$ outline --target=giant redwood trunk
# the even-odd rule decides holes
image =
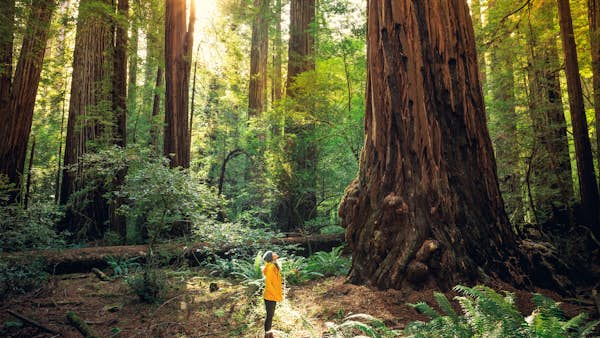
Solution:
[[[252,36],[250,60],[249,102],[248,106],[249,116],[255,116],[265,111],[267,106],[267,80],[268,50],[268,24],[269,0],[254,0],[254,19],[252,29]]]
[[[515,238],[510,229],[499,190],[494,157],[488,132],[475,50],[474,33],[465,0],[424,0],[382,1],[368,0],[367,85],[365,124],[365,140],[358,177],[347,189],[339,210],[346,233],[346,239],[353,253],[353,265],[349,279],[355,282],[366,282],[383,288],[413,285],[447,288],[461,281],[478,279],[478,268],[492,276],[507,277],[513,264],[506,261],[515,249]]]
[[[272,81],[272,87],[271,100],[274,102],[281,99],[283,93],[282,86],[282,59],[283,49],[281,25],[281,11],[282,5],[281,0],[275,0],[271,16],[274,27],[274,33],[272,55],[273,60]]]
[[[179,167],[188,168],[190,160],[190,146],[189,141],[188,118],[189,85],[195,16],[194,1],[191,1],[190,14],[188,28],[186,24],[186,2],[179,0],[166,0],[165,27],[165,79],[166,83],[164,143],[163,152],[170,160],[171,167]]]
[[[0,6],[3,10],[0,13],[0,100],[0,136],[3,139],[8,132],[6,123],[3,119],[8,116],[7,111],[10,100],[10,92],[12,80],[13,62],[13,47],[14,39],[15,17],[15,0],[0,0]],[[3,166],[0,174],[4,174]]]
[[[12,67],[7,63],[12,61],[12,52],[4,50],[0,51],[0,95],[5,95],[7,90],[10,95],[6,106],[6,99],[0,97],[0,131],[1,135],[0,150],[0,173],[8,176],[9,182],[14,184],[16,189],[11,192],[9,202],[15,202],[21,189],[22,178],[27,151],[27,147],[31,130],[34,107],[43,63],[51,17],[56,5],[56,1],[36,0],[31,2],[27,28],[24,34],[22,46],[13,80],[11,84],[10,73]],[[3,36],[0,47],[12,47],[12,32],[8,32],[10,37]]]
[[[600,236],[600,200],[595,176],[592,152],[587,123],[583,98],[582,89],[573,30],[570,8],[568,0],[558,0],[558,8],[560,23],[561,36],[563,47],[565,70],[567,82],[569,101],[575,148],[577,168],[579,179],[579,190],[585,222],[589,225],[594,225],[594,232]]]
[[[73,233],[92,238],[100,236],[105,230],[105,224],[109,215],[106,200],[102,197],[103,191],[98,187],[93,188],[83,194],[72,195],[85,187],[86,173],[81,156],[89,152],[94,152],[99,145],[108,143],[112,138],[111,128],[112,122],[111,70],[113,65],[110,53],[112,46],[113,27],[111,21],[111,0],[103,0],[104,10],[99,10],[96,0],[82,0],[80,3],[73,61],[73,69],[65,151],[63,175],[61,186],[60,203],[64,205],[72,198],[63,227]]]
[[[286,142],[286,154],[291,170],[281,174],[279,189],[284,194],[277,212],[277,217],[282,228],[286,230],[291,230],[302,226],[305,221],[316,216],[316,177],[317,153],[315,141],[311,139],[314,127],[311,123],[303,125],[292,119],[286,120],[285,131],[289,138]],[[313,46],[314,42],[314,34],[312,26],[315,16],[315,0],[291,0],[290,5],[290,32],[288,57],[287,94],[291,99],[299,99],[294,86],[294,81],[298,75],[315,69]],[[311,106],[302,106],[298,104],[292,110],[310,112]]]

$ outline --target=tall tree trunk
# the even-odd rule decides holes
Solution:
[[[21,182],[27,151],[27,146],[31,129],[34,108],[44,57],[51,18],[56,5],[56,1],[34,0],[31,5],[27,29],[23,37],[23,42],[12,85],[9,103],[7,108],[0,108],[0,122],[3,126],[1,131],[4,139],[0,145],[0,173],[8,176],[11,183],[15,184],[16,189],[11,193],[9,202],[15,202],[19,193],[22,189]],[[0,80],[1,91],[5,91],[5,81],[11,81],[4,74]],[[2,51],[3,56],[9,53]],[[7,41],[6,46],[10,46]]]
[[[158,152],[159,148],[159,128],[157,124],[158,120],[158,116],[160,112],[160,89],[162,85],[163,81],[163,69],[160,65],[157,70],[154,91],[151,119],[150,140],[154,150]]]
[[[137,103],[137,94],[138,90],[137,85],[137,79],[139,56],[138,58],[139,36],[139,31],[140,29],[138,21],[132,18],[131,30],[131,44],[129,57],[128,74],[127,104],[127,111],[130,118],[135,118],[136,122],[139,117],[139,113]],[[136,142],[136,138],[130,138],[132,143]]]
[[[33,164],[35,153],[35,146],[36,142],[35,135],[34,135],[31,142],[32,142],[30,151],[28,168],[27,173],[27,179],[25,191],[24,206],[25,209],[27,209],[29,204],[30,192],[31,183],[32,179],[32,172]]]
[[[600,21],[600,0],[588,0],[588,14],[590,42],[592,62],[593,82],[593,92],[594,100],[595,120],[596,140],[597,146],[596,152],[598,170],[600,171]],[[600,184],[600,178],[598,183]]]
[[[594,232],[600,236],[600,203],[594,170],[593,159],[585,111],[575,43],[570,8],[568,0],[558,0],[558,9],[560,22],[561,36],[563,47],[565,67],[573,132],[573,136],[575,145],[576,159],[579,181],[580,194],[585,222],[589,225],[594,225]]]
[[[118,0],[117,10],[118,18],[115,29],[115,36],[113,66],[113,109],[115,122],[114,135],[114,143],[123,149],[127,143],[127,60],[128,40],[129,0]],[[117,210],[124,202],[121,198],[117,198],[109,207],[110,217],[110,226],[111,230],[119,234],[122,240],[126,240],[126,220],[124,216],[118,214]],[[124,182],[126,174],[126,168],[116,171],[113,183],[115,187],[120,187]]]
[[[259,115],[266,110],[267,104],[267,76],[268,54],[268,22],[269,0],[254,0],[254,17],[252,29],[252,36],[250,60],[249,102],[248,107],[249,117]]]
[[[543,210],[546,217],[541,219],[542,223],[552,217],[556,222],[562,219],[568,221],[572,201],[574,197],[570,158],[569,154],[566,121],[564,113],[558,73],[560,66],[555,35],[546,33],[554,31],[555,26],[553,20],[547,21],[534,20],[529,22],[530,27],[528,32],[529,56],[528,64],[529,82],[529,112],[534,132],[535,144],[542,145],[536,152],[534,179],[534,190],[540,191],[533,195],[537,208]],[[556,3],[551,0],[543,0],[534,9],[530,7],[530,17],[556,18]]]
[[[483,47],[483,42],[485,35],[483,31],[484,27],[482,16],[482,11],[481,9],[482,5],[480,0],[472,0],[471,5],[473,21],[476,39],[477,55],[478,59],[479,77],[482,88],[486,88],[486,52]]]
[[[274,22],[274,29],[273,50],[272,54],[273,60],[272,85],[272,94],[271,101],[274,102],[281,99],[283,93],[282,82],[283,75],[282,74],[282,58],[283,48],[281,26],[281,9],[282,7],[281,0],[275,0],[275,2],[272,13],[272,19]]]
[[[112,139],[111,127],[113,116],[106,109],[110,110],[112,98],[110,90],[112,62],[110,55],[112,47],[111,0],[104,0],[104,11],[99,10],[96,0],[80,0],[79,11],[73,61],[73,69],[65,151],[64,165],[60,201],[62,205],[67,204],[73,194],[79,191],[85,186],[86,174],[80,157],[86,153],[94,151],[101,144]],[[101,236],[105,230],[105,223],[109,218],[108,207],[101,188],[97,187],[88,192],[74,196],[66,215],[62,228],[76,234],[94,238]]]
[[[475,50],[474,34],[465,0],[428,0],[385,2],[368,0],[367,86],[365,124],[365,140],[358,177],[347,189],[339,210],[346,233],[346,239],[353,253],[353,265],[350,276],[353,282],[366,282],[385,288],[411,286],[448,288],[461,281],[478,279],[478,267],[490,275],[508,278],[512,264],[504,261],[515,249],[514,236],[510,229],[499,190],[493,151],[488,132]]]
[[[293,135],[294,139],[286,141],[286,155],[290,162],[291,172],[281,174],[279,187],[284,195],[277,212],[277,217],[283,229],[288,230],[293,230],[303,225],[304,221],[316,216],[316,174],[317,156],[316,143],[310,138],[314,130],[314,125],[302,125],[291,119],[287,119],[285,129],[285,135]],[[292,0],[290,11],[290,33],[288,59],[288,69],[286,91],[288,96],[293,99],[298,98],[294,85],[295,78],[301,73],[315,69],[314,56],[314,34],[311,30],[315,15],[315,0]],[[304,106],[291,108],[303,111],[310,111],[311,107]]]
[[[165,78],[166,84],[164,145],[163,152],[170,160],[171,167],[179,167],[188,168],[190,160],[190,151],[188,121],[189,84],[191,60],[191,53],[193,46],[193,37],[195,18],[195,2],[191,1],[189,24],[186,30],[186,2],[178,0],[166,0],[165,31]]]
[[[13,49],[15,22],[15,0],[0,0],[0,8],[4,9],[0,13],[0,101],[0,135],[3,139],[1,143],[5,143],[4,139],[8,133],[8,108],[10,101],[11,86],[12,82],[13,58]],[[5,174],[3,169],[0,174]]]

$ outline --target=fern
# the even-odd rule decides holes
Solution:
[[[434,298],[438,304],[440,308],[446,315],[450,317],[454,320],[458,320],[458,316],[456,312],[445,295],[445,294],[437,292],[434,292]]]
[[[411,304],[407,304],[410,306],[414,308],[421,313],[433,319],[440,317],[440,314],[434,309],[431,306],[424,302],[417,302],[419,303]]]

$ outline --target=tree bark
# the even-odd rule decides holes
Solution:
[[[160,93],[159,91],[162,85],[163,81],[163,69],[160,65],[157,70],[156,76],[156,80],[154,89],[154,93],[152,109],[151,118],[150,140],[154,150],[159,150],[159,128],[157,124],[158,120],[158,116],[160,112]]]
[[[558,8],[563,49],[571,116],[578,174],[580,195],[585,223],[593,227],[594,233],[598,236],[600,236],[600,202],[594,169],[593,159],[585,111],[575,43],[570,8],[568,0],[558,0]]]
[[[29,159],[27,180],[25,192],[24,205],[24,209],[27,209],[28,207],[30,195],[30,190],[32,178],[32,174],[33,162],[35,154],[35,134],[32,138],[32,143],[30,151]]]
[[[282,7],[281,0],[275,0],[274,8],[271,15],[274,22],[273,57],[272,87],[272,94],[271,101],[274,102],[281,99],[283,94],[282,81],[283,77],[282,72],[282,58],[283,48],[281,26],[281,9]]]
[[[353,257],[350,281],[365,282],[384,288],[421,287],[437,287],[447,289],[460,282],[480,279],[479,271],[504,279],[518,278],[517,265],[511,258],[516,250],[515,237],[510,229],[499,190],[493,151],[488,132],[475,50],[474,32],[465,0],[373,1],[368,2],[367,85],[365,124],[365,140],[358,177],[347,189],[339,211]]]
[[[86,176],[80,157],[87,152],[95,151],[100,143],[107,144],[113,137],[111,127],[113,117],[110,111],[112,98],[110,90],[112,82],[111,77],[112,61],[110,57],[112,45],[112,25],[109,11],[112,7],[110,0],[103,0],[107,11],[98,11],[97,0],[81,0],[79,7],[79,12],[73,61],[73,69],[65,151],[63,175],[61,186],[60,204],[66,205],[73,194],[84,187]],[[105,223],[109,218],[107,203],[100,188],[96,188],[74,198],[63,222],[62,229],[91,238],[96,238],[105,232]]]
[[[596,144],[596,152],[598,170],[600,170],[600,21],[600,0],[588,0],[588,14],[590,46],[592,62],[593,82],[593,91],[595,116]],[[598,183],[600,184],[600,179]]]
[[[9,203],[17,200],[19,194],[22,190],[22,178],[27,152],[27,146],[31,129],[34,108],[44,57],[51,18],[56,5],[55,1],[36,0],[31,3],[27,29],[24,34],[21,50],[10,92],[10,100],[7,108],[0,108],[0,123],[3,140],[0,146],[0,173],[8,176],[9,182],[14,184],[16,189],[10,194]],[[0,79],[0,91],[6,91],[5,86],[10,82],[9,74],[3,73]],[[9,61],[10,52],[2,51],[0,57],[5,59],[0,62]],[[11,42],[2,42],[7,47],[12,47],[12,39],[8,38]]]
[[[171,167],[179,167],[188,168],[190,160],[190,150],[188,120],[189,84],[191,60],[191,53],[193,46],[193,38],[195,18],[195,2],[191,1],[189,24],[186,29],[186,3],[179,0],[166,0],[165,27],[165,56],[166,102],[164,140],[163,154],[169,158]]]
[[[4,139],[9,132],[8,125],[8,107],[10,103],[10,98],[12,81],[13,63],[13,50],[15,23],[15,0],[0,0],[0,8],[4,8],[0,13],[0,38],[0,134],[3,138],[2,143],[5,143]],[[0,174],[6,174],[3,169]]]
[[[250,117],[259,115],[266,110],[267,104],[267,76],[268,54],[268,21],[267,17],[269,9],[269,0],[254,0],[254,16],[252,30],[252,36],[250,60],[249,100],[248,107],[248,113]]]

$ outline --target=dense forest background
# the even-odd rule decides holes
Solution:
[[[599,173],[600,169],[600,4],[593,0],[536,0],[406,1],[378,2],[362,0],[60,0],[0,0],[0,252],[145,244],[150,252],[144,279],[161,264],[152,254],[160,244],[202,242],[228,248],[277,238],[331,235],[344,236],[353,260],[349,280],[383,288],[430,288],[446,290],[463,281],[477,282],[489,277],[521,287],[541,286],[568,296],[597,287],[600,229]],[[21,278],[6,262],[0,262],[6,272],[4,282]],[[236,253],[253,260],[255,246]]]

